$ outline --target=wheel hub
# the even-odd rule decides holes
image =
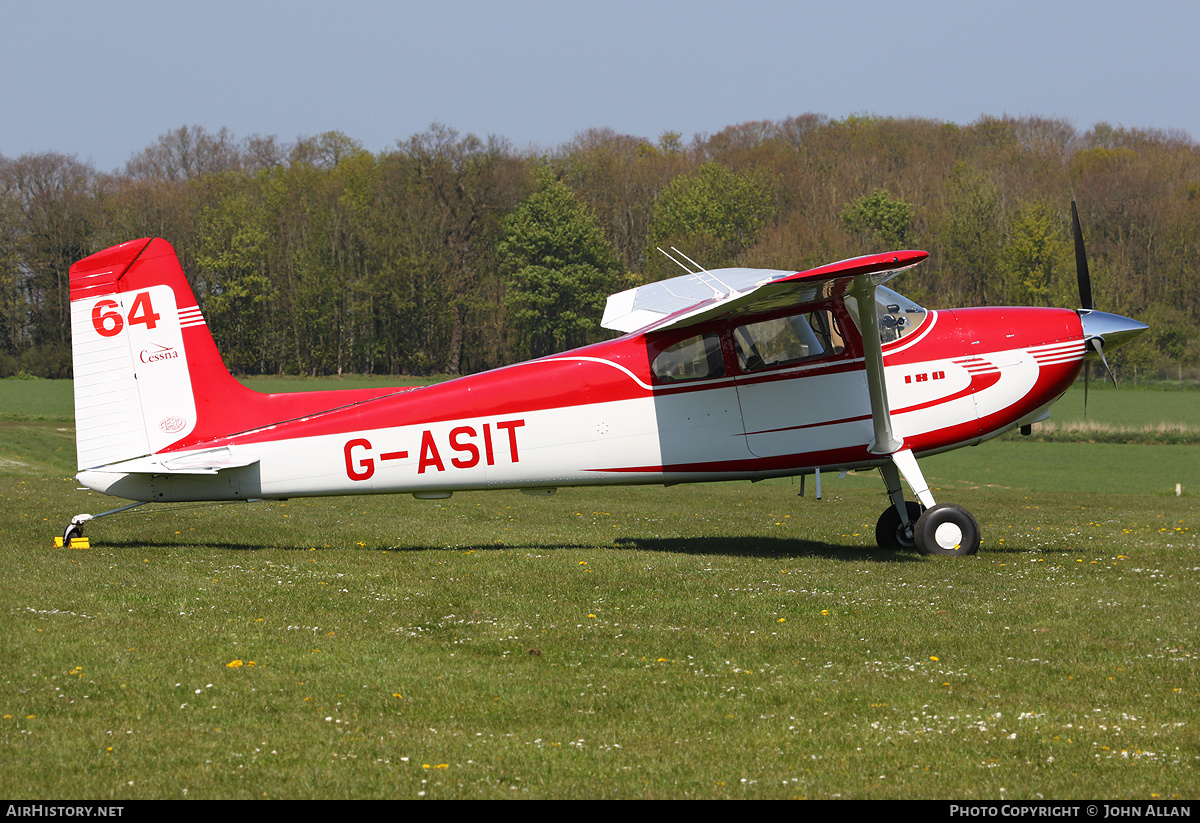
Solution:
[[[963,539],[963,533],[961,528],[956,524],[947,522],[939,525],[934,532],[934,539],[939,546],[944,549],[957,549],[961,546]]]

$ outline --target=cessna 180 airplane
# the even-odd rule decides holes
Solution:
[[[881,284],[928,258],[924,251],[898,251],[859,257],[801,272],[734,268],[695,272],[612,295],[601,325],[624,336],[563,353],[425,387],[263,394],[240,385],[226,369],[172,247],[162,239],[140,239],[104,250],[71,266],[70,275],[79,482],[92,490],[138,502],[102,514],[113,514],[147,502],[226,501],[375,493],[410,493],[419,498],[444,498],[459,490],[514,489],[549,495],[559,486],[675,483],[796,476],[827,470],[880,469],[891,502],[876,525],[880,547],[953,555],[976,553],[981,542],[977,522],[962,506],[934,501],[916,458],[978,443],[1043,418],[1076,378],[1084,362],[1146,329],[1138,321],[1094,310],[1077,216],[1075,230],[1082,308],[980,308],[928,311]],[[74,516],[62,539],[68,544],[96,514]],[[917,500],[905,500],[902,477]]]

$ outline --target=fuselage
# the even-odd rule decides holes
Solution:
[[[239,428],[234,433],[184,441],[154,454],[163,472],[123,472],[120,463],[79,472],[78,479],[90,488],[129,499],[155,501],[228,500],[321,495],[410,492],[422,497],[462,490],[512,488],[535,490],[577,485],[671,483],[761,478],[880,465],[886,458],[871,452],[872,426],[861,331],[845,298],[837,297],[796,311],[783,309],[752,317],[724,318],[660,332],[635,333],[572,351],[434,385],[367,396],[328,391],[293,403],[297,413]],[[978,442],[1041,418],[1078,375],[1085,351],[1081,321],[1073,310],[1040,308],[975,308],[914,313],[882,350],[894,431],[918,457]]]

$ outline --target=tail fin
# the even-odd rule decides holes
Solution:
[[[142,239],[115,246],[76,263],[70,270],[74,382],[78,460],[80,470],[154,453],[191,437],[204,422],[196,395],[196,384],[219,393],[246,391],[226,371],[172,247],[162,239]]]
[[[243,387],[227,371],[172,246],[164,240],[146,238],[115,246],[77,262],[70,270],[76,432],[79,470],[83,470],[165,451],[173,451],[297,417],[311,415],[395,393],[396,388],[264,394]]]

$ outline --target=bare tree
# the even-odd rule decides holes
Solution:
[[[93,252],[92,236],[99,209],[98,176],[92,166],[78,161],[75,157],[54,153],[24,155],[0,166],[0,196],[5,199],[16,223],[5,230],[9,259],[17,265],[16,281],[28,308],[27,342],[34,347],[49,347],[64,351],[70,338],[68,270],[71,264]]]
[[[233,134],[224,126],[214,134],[206,131],[201,125],[180,127],[160,135],[155,143],[133,156],[126,164],[125,175],[137,179],[153,179],[179,182],[221,172],[240,168],[242,164],[241,155]]]

